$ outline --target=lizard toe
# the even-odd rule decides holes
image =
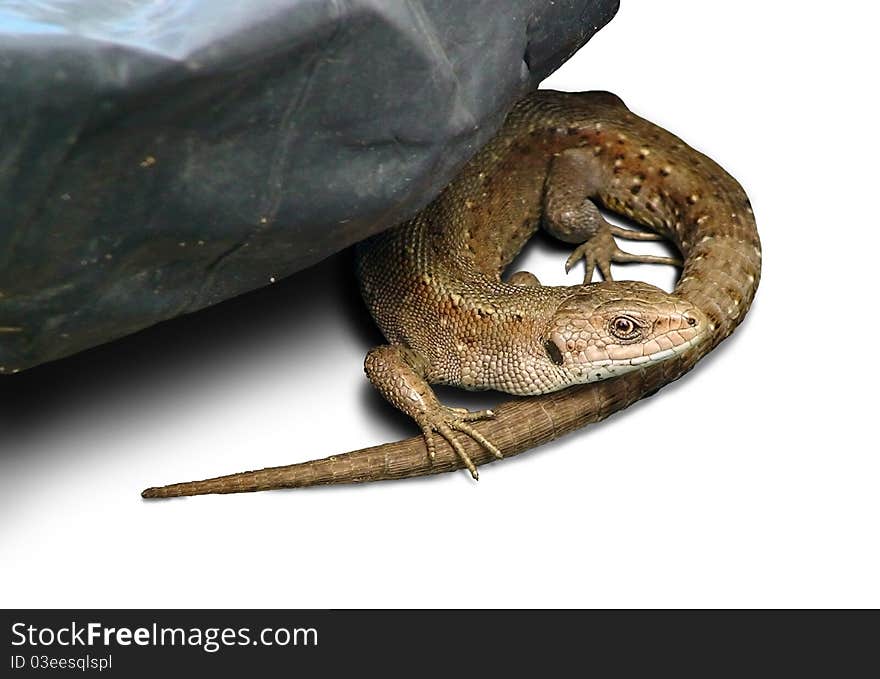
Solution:
[[[468,411],[468,409],[440,406],[437,410],[422,418],[418,422],[423,434],[429,458],[434,461],[436,454],[436,444],[433,436],[437,434],[447,441],[476,481],[479,477],[476,465],[466,451],[459,437],[460,433],[470,438],[497,459],[502,459],[503,455],[497,447],[469,423],[475,421],[495,418],[495,413],[491,410]]]

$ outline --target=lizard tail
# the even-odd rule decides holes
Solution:
[[[450,460],[443,460],[430,465],[421,437],[415,437],[406,441],[376,446],[336,456],[300,463],[232,474],[201,480],[148,488],[141,493],[142,498],[152,499],[211,494],[237,493],[286,488],[302,488],[311,486],[346,483],[355,483],[450,471],[458,466],[446,464]],[[421,455],[425,464],[419,465],[418,455],[413,453],[417,445],[422,445]],[[408,450],[409,454],[400,455],[401,450]]]
[[[140,496],[148,499],[213,494],[252,492],[270,489],[296,488],[337,483],[355,483],[373,480],[385,466],[380,458],[385,456],[377,453],[381,446],[355,451],[346,455],[336,456],[300,463],[232,474],[203,480],[179,483],[145,489]]]
[[[142,492],[142,497],[151,499],[198,495],[250,492],[265,490],[400,479],[454,471],[463,468],[461,458],[444,439],[435,436],[436,454],[434,461],[428,457],[423,437],[415,437],[312,461],[233,474],[202,480],[149,488]],[[674,380],[688,370],[697,359],[683,356],[629,375],[627,380],[612,380],[585,385],[553,393],[505,403],[495,409],[495,418],[473,425],[497,444],[508,458],[557,438],[567,433],[603,419]],[[489,464],[497,459],[469,436],[459,436],[458,440],[476,465]]]

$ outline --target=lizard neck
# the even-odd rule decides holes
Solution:
[[[435,290],[436,299],[440,300],[433,319],[440,331],[435,334],[413,333],[405,338],[405,342],[428,360],[427,378],[429,382],[454,385],[471,390],[493,389],[519,395],[539,394],[558,389],[560,383],[565,377],[561,369],[550,361],[543,347],[549,322],[558,306],[581,288],[546,286],[525,287],[510,285],[478,274],[467,280],[445,278],[441,287]]]

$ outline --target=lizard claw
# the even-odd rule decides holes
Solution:
[[[470,472],[474,479],[478,481],[479,475],[476,466],[467,454],[463,446],[456,436],[455,432],[459,432],[470,437],[498,459],[503,459],[503,454],[479,432],[468,423],[475,421],[493,418],[495,413],[491,410],[469,411],[465,409],[441,406],[438,410],[423,418],[419,423],[424,437],[429,458],[433,460],[436,455],[436,448],[433,436],[436,432],[445,439],[456,453]]]
[[[620,250],[614,239],[612,228],[600,230],[597,234],[577,247],[566,260],[565,269],[567,274],[580,259],[585,259],[585,266],[584,285],[592,282],[594,270],[598,268],[604,280],[609,281],[613,280],[610,264],[615,263],[646,263],[667,264],[680,267],[682,263],[679,258],[649,255],[637,255]],[[633,240],[657,240],[654,234],[642,234],[637,237],[628,235],[624,236]],[[629,234],[641,233],[625,229],[618,229]]]

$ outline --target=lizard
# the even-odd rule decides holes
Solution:
[[[362,296],[389,343],[370,350],[365,361],[366,376],[388,401],[410,416],[422,431],[420,437],[302,463],[143,490],[144,498],[235,492],[400,478],[465,468],[478,479],[477,466],[528,449],[612,414],[680,377],[736,328],[751,305],[760,279],[761,248],[751,203],[739,183],[716,163],[667,131],[632,113],[616,95],[606,92],[567,93],[541,89],[515,104],[498,134],[471,159],[440,195],[413,218],[356,246],[356,265]],[[566,270],[584,261],[584,283],[572,286],[543,286],[530,272],[516,272],[504,279],[505,271],[530,238],[540,229],[575,247],[566,262]],[[441,405],[430,384],[450,384],[467,389],[489,389],[530,396],[492,410],[470,411]],[[613,280],[611,263],[662,263],[683,266],[681,275],[672,294],[641,282]],[[669,240],[684,259],[626,253],[614,239]],[[605,220],[599,207],[632,219],[650,232],[616,226]],[[604,280],[591,282],[596,268]]]

